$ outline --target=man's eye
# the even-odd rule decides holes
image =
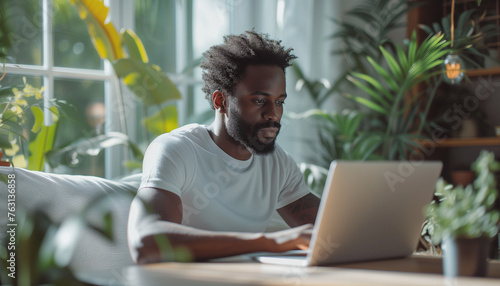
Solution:
[[[254,101],[258,104],[265,104],[266,102],[266,100],[262,99],[257,99]]]
[[[276,101],[276,103],[278,106],[282,106],[286,103],[283,101]]]

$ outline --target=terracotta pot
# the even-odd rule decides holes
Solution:
[[[443,258],[443,274],[448,277],[467,276],[485,277],[487,274],[487,261],[490,244],[489,238],[485,237],[478,238],[444,238],[442,245],[444,257]]]
[[[472,183],[475,178],[475,172],[471,171],[465,171],[458,170],[450,172],[452,183],[456,186],[461,185],[465,187],[466,186]]]
[[[8,166],[6,167],[10,166],[10,162],[2,161],[1,160],[2,156],[3,158],[4,153],[2,152],[0,152],[0,166]]]

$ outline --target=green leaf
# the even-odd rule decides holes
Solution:
[[[23,137],[24,139],[23,129],[21,125],[17,123],[17,119],[16,121],[2,121],[0,124],[0,134],[11,134]]]
[[[353,96],[349,94],[348,94],[345,96],[361,104],[362,104],[371,109],[382,114],[387,115],[388,113],[388,111],[386,109],[379,105],[365,98],[356,96]]]
[[[178,118],[177,109],[175,105],[170,105],[161,109],[155,114],[151,116],[144,119],[142,123],[146,126],[147,130],[156,136],[160,135],[164,133],[167,133],[178,127]]]
[[[6,110],[2,115],[2,121],[10,121],[16,123],[20,120],[18,120],[18,114],[13,111],[9,109],[10,110]]]
[[[31,110],[33,114],[34,118],[35,121],[31,130],[31,132],[36,133],[40,130],[44,122],[44,114],[42,110],[37,106],[31,106]]]
[[[386,50],[381,46],[380,49],[391,71],[398,80],[398,81],[402,81],[403,79],[403,74],[399,65],[392,55]]]
[[[403,71],[404,71],[408,70],[408,61],[406,56],[402,48],[398,45],[396,45],[396,48],[399,62]]]
[[[113,64],[114,69],[119,78],[123,78],[124,83],[129,87],[132,92],[147,105],[159,105],[164,102],[181,98],[180,94],[174,83],[156,66],[151,64],[145,63],[139,60],[127,58],[128,59],[121,59]]]
[[[12,145],[10,141],[9,136],[8,134],[0,134],[0,149],[8,149],[12,148]]]
[[[352,75],[361,79],[367,82],[373,86],[376,90],[385,95],[388,99],[393,100],[394,98],[394,96],[390,93],[388,92],[387,88],[385,88],[381,85],[379,81],[368,75],[356,72],[351,72]]]
[[[408,50],[408,61],[410,65],[415,61],[416,54],[417,48],[416,31],[413,31]]]
[[[396,91],[400,90],[399,89],[399,87],[397,83],[394,79],[386,70],[370,57],[367,58],[367,59],[374,68],[379,75],[384,79],[391,90]]]
[[[359,81],[351,77],[348,77],[349,80],[357,86],[367,93],[375,100],[386,109],[389,110],[391,106],[383,97],[379,95],[377,91],[370,88]]]

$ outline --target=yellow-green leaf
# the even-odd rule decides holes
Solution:
[[[122,41],[126,47],[129,55],[132,59],[140,60],[145,63],[148,63],[148,57],[145,49],[141,40],[140,39],[132,30],[128,29],[124,29],[121,33]]]
[[[85,21],[92,41],[98,53],[101,58],[110,60],[112,62],[123,57],[123,51],[121,46],[120,35],[110,21],[109,23],[106,20],[108,16],[109,8],[105,6],[102,0],[71,0],[72,4],[77,7],[80,18]]]
[[[46,153],[52,149],[54,143],[58,120],[58,112],[56,106],[50,107],[50,111],[52,115],[53,124],[50,126],[42,126],[35,139],[31,142],[29,144],[28,148],[30,152],[30,155],[28,159],[28,169],[31,170],[42,171],[44,168]]]
[[[44,119],[44,114],[42,110],[37,106],[31,106],[31,110],[33,114],[34,118],[35,121],[31,130],[31,132],[36,133],[40,130],[43,125]]]
[[[129,58],[119,60],[113,64],[116,73],[120,78],[124,78],[124,82],[131,90],[138,97],[147,105],[159,105],[165,101],[179,99],[181,98],[180,93],[173,82],[162,72],[161,72],[157,66],[137,60]]]
[[[155,114],[151,116],[144,119],[143,122],[149,132],[150,131],[153,135],[157,136],[164,133],[167,133],[178,127],[177,109],[175,105],[170,105],[160,110]]]

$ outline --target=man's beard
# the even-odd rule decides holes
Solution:
[[[232,117],[227,126],[227,131],[230,136],[238,143],[243,145],[251,152],[255,154],[262,155],[266,155],[272,153],[275,149],[275,141],[278,134],[281,126],[279,122],[273,121],[262,123],[258,123],[253,126],[241,118],[240,113],[232,108],[231,113]],[[263,128],[268,128],[270,127],[274,127],[278,128],[278,132],[276,133],[276,137],[270,142],[263,142],[259,140],[258,135],[259,130]]]

